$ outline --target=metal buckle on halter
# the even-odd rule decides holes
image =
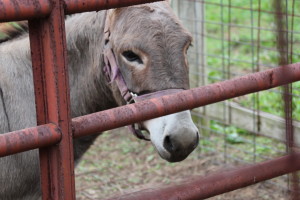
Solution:
[[[134,101],[135,97],[139,97],[138,96],[136,93],[130,92],[129,93],[131,97],[127,102],[127,104],[130,104],[135,103],[135,99]]]

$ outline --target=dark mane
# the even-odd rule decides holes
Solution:
[[[10,40],[11,40],[20,36],[23,34],[28,32],[28,22],[26,21],[22,21],[18,22],[14,22],[4,23],[0,23],[0,43]]]

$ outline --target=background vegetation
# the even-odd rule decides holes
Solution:
[[[208,72],[208,82],[211,83],[221,80],[239,76],[248,73],[267,69],[268,68],[278,66],[279,61],[279,57],[277,49],[277,39],[275,18],[272,1],[268,0],[251,0],[247,1],[229,0],[210,0],[205,6],[206,34],[205,32]],[[284,117],[282,101],[282,90],[277,88],[272,90],[249,95],[237,101],[242,105],[246,107],[257,109],[279,116]],[[289,41],[289,52],[286,53],[291,63],[300,62],[300,15],[300,5],[299,1],[288,0],[287,3],[288,21],[287,25]],[[294,110],[293,115],[295,119],[300,120],[300,83],[298,82],[293,84],[293,104]],[[220,3],[226,5],[231,5],[231,7],[227,6],[219,6]],[[258,105],[255,99],[257,99]]]

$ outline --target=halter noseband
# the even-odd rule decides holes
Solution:
[[[123,98],[127,103],[128,104],[139,102],[150,99],[160,97],[166,95],[178,93],[179,92],[184,90],[182,89],[169,89],[141,95],[140,96],[134,93],[129,90],[123,77],[121,73],[114,54],[109,42],[110,40],[110,29],[109,31],[110,20],[108,15],[108,11],[107,11],[106,15],[105,28],[104,30],[105,36],[104,61],[105,65],[103,69],[104,73],[106,76],[109,83],[115,82]],[[129,129],[137,138],[149,141],[150,139],[145,137],[143,133],[141,127],[138,123],[138,128],[136,128],[134,124],[128,126]]]

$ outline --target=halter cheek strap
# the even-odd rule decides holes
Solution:
[[[130,92],[121,73],[116,61],[115,56],[111,48],[105,47],[104,54],[104,61],[105,65],[103,69],[104,73],[106,76],[109,83],[116,82],[116,83],[121,94],[124,99],[127,103],[131,102],[134,95],[130,93]]]
[[[139,102],[159,97],[166,95],[174,94],[183,90],[184,89],[171,89],[154,92],[139,96],[129,90],[124,79],[122,75],[113,51],[111,47],[109,42],[110,34],[109,26],[110,24],[110,20],[108,14],[106,14],[105,31],[105,40],[104,57],[104,61],[105,67],[104,65],[103,71],[109,83],[115,82],[123,98],[127,103],[127,104]],[[149,141],[150,139],[143,134],[142,131],[140,124],[137,124],[138,127],[135,127],[135,124],[133,124],[128,126],[129,129],[137,138]]]
[[[116,61],[115,57],[111,48],[105,48],[104,53],[104,61],[105,65],[103,69],[104,73],[106,76],[109,83],[115,82],[116,83],[121,94],[123,98],[127,103],[128,104],[133,102],[134,101],[134,97],[138,97],[136,95],[129,91],[129,90],[122,75],[116,62]],[[136,128],[134,124],[128,126],[129,129],[137,138],[149,141],[149,138],[146,138],[142,132],[141,127]]]

